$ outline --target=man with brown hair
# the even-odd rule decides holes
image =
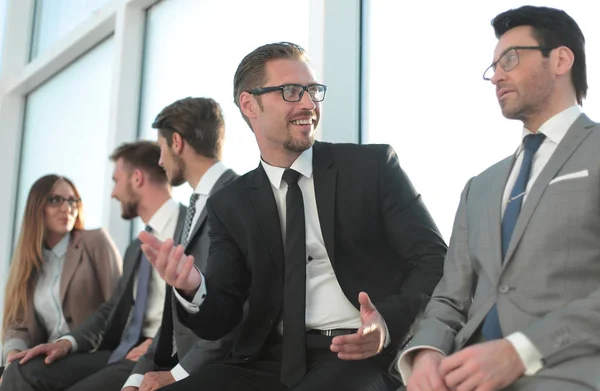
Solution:
[[[39,345],[20,354],[21,363],[14,362],[3,376],[2,391],[19,390],[68,390],[72,391],[109,390],[120,390],[139,358],[146,352],[161,323],[165,290],[165,284],[142,255],[140,242],[137,238],[128,246],[123,259],[123,274],[110,300],[103,305],[80,326],[52,343]],[[171,189],[164,171],[158,164],[160,149],[156,142],[138,141],[121,145],[109,157],[115,164],[113,175],[114,186],[112,196],[121,203],[122,217],[128,221],[139,216],[156,237],[165,239],[179,236],[182,232],[186,208],[176,203],[171,197]]]
[[[177,101],[164,108],[157,116],[152,126],[158,130],[158,141],[161,151],[159,164],[164,168],[170,184],[176,187],[186,182],[194,189],[191,197],[180,242],[187,253],[193,255],[199,270],[205,271],[209,247],[209,228],[204,207],[209,196],[238,177],[220,161],[224,137],[225,127],[221,106],[211,98],[194,98],[188,97]],[[224,359],[231,349],[235,331],[217,341],[201,340],[178,320],[172,300],[171,288],[166,293],[163,319],[159,333],[147,353],[140,359],[127,383],[124,391],[132,391],[138,387],[143,390],[153,390],[183,379],[207,362]]]
[[[327,87],[316,81],[302,47],[286,42],[261,46],[246,56],[239,66],[234,79],[234,99],[255,135],[262,157],[259,166],[210,198],[206,207],[211,228],[210,255],[206,272],[202,275],[193,266],[193,257],[184,255],[184,249],[142,233],[143,250],[163,278],[176,289],[179,318],[203,339],[218,339],[239,324],[240,332],[230,356],[225,361],[206,364],[188,379],[168,387],[164,390],[345,390],[394,390],[398,384],[387,372],[397,349],[410,335],[411,327],[441,276],[446,246],[420,197],[399,165],[391,146],[318,143],[314,139]],[[246,300],[250,303],[246,319],[240,324]]]

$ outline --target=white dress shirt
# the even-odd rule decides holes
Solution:
[[[306,247],[307,264],[306,271],[306,310],[305,317],[307,329],[313,329],[326,330],[344,328],[359,328],[361,324],[359,311],[351,304],[344,294],[338,282],[326,250],[319,220],[314,185],[312,160],[314,151],[310,148],[302,153],[290,167],[301,174],[298,184],[302,191],[305,213]],[[282,179],[285,168],[275,167],[260,161],[270,181],[279,214],[282,238],[285,243],[286,229],[286,203],[287,185]],[[184,299],[176,291],[176,296],[184,308],[191,313],[197,312],[206,295],[204,276],[202,275],[202,283],[191,303]],[[385,347],[390,343],[389,333],[386,326]],[[279,331],[283,332],[283,326],[280,322]]]
[[[527,195],[542,170],[571,126],[581,114],[580,106],[574,105],[550,118],[539,128],[538,133],[542,133],[546,136],[540,147],[533,158],[529,179],[527,183],[523,203],[526,202]],[[543,368],[542,354],[522,332],[515,332],[505,338],[513,344],[526,369],[525,374],[529,376],[533,375]],[[428,346],[415,346],[403,352],[398,361],[397,368],[405,384],[412,373],[412,366],[413,352],[422,349],[432,349],[443,353],[439,349]],[[504,190],[501,207],[502,217],[510,194],[520,170],[523,158],[523,141],[516,152],[516,159]],[[522,134],[522,140],[528,135],[534,133],[524,127]]]
[[[44,262],[42,265],[34,293],[34,306],[37,314],[42,323],[45,327],[49,337],[48,340],[52,341],[64,334],[69,332],[70,330],[65,320],[60,297],[60,290],[61,278],[71,235],[68,233],[51,249],[43,248],[43,256]]]

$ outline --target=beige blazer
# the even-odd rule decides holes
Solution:
[[[109,300],[122,273],[122,259],[113,241],[104,229],[95,229],[97,230],[72,231],[70,243],[68,247],[60,284],[60,298],[65,319],[71,330],[79,326],[87,317],[95,312],[101,304]],[[22,321],[9,326],[6,332],[4,342],[14,339],[22,339],[29,348],[48,341],[48,333],[45,327],[37,317],[32,298],[31,309]]]

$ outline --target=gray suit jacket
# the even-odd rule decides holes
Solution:
[[[405,349],[422,345],[435,346],[448,355],[478,340],[481,322],[496,301],[503,335],[521,331],[543,355],[544,367],[535,377],[561,379],[585,384],[595,389],[600,385],[600,266],[600,126],[582,114],[570,128],[531,188],[522,207],[504,262],[501,258],[501,205],[503,192],[514,161],[512,156],[494,165],[468,182],[462,194],[445,263],[444,276],[437,287],[412,340]],[[516,382],[512,389],[520,389],[519,385],[533,380],[525,379]]]
[[[200,339],[189,329],[180,323],[176,311],[175,298],[172,294],[172,288],[167,286],[164,311],[161,327],[145,355],[141,357],[133,370],[131,374],[144,374],[150,371],[163,370],[171,370],[178,362],[189,375],[202,365],[208,362],[223,359],[229,354],[236,333],[234,331],[220,340],[210,341]],[[206,210],[203,209],[190,234],[190,238],[185,249],[186,254],[194,256],[196,266],[203,272],[206,268],[210,241]],[[211,190],[210,196],[223,187],[236,179],[238,175],[232,170],[227,170],[219,178]],[[177,348],[177,355],[171,355],[173,349],[172,342],[174,334]],[[175,238],[177,243],[180,238]]]

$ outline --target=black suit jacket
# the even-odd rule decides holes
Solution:
[[[126,327],[128,318],[134,301],[133,296],[133,287],[142,253],[140,239],[134,239],[128,247],[123,258],[123,273],[111,298],[100,307],[95,313],[91,315],[77,328],[68,334],[76,340],[78,352],[87,352],[97,350],[114,350],[120,342],[122,334]],[[175,234],[180,235],[183,228],[186,209],[183,205],[179,205],[179,214]]]
[[[392,348],[404,342],[411,327],[441,277],[446,246],[420,197],[399,165],[396,154],[389,145],[334,144],[317,142],[313,148],[313,178],[319,219],[326,248],[338,281],[347,299],[358,309],[358,293],[366,291],[384,319],[390,332]],[[201,338],[218,339],[238,324],[242,316],[242,307],[245,300],[249,300],[249,312],[234,347],[232,359],[249,360],[258,353],[280,318],[283,302],[284,259],[279,217],[271,185],[261,165],[212,197],[207,204],[208,218],[211,225],[211,245],[206,276],[207,295],[197,314],[190,315],[178,305],[180,316]]]
[[[200,339],[188,328],[181,324],[177,318],[173,302],[177,300],[172,296],[172,287],[167,286],[162,322],[156,337],[144,356],[142,356],[131,373],[144,374],[151,371],[170,369],[179,363],[187,373],[192,373],[204,363],[224,358],[230,353],[235,334],[233,332],[218,341],[208,341]],[[207,222],[206,208],[199,212],[199,217],[190,234],[190,238],[186,244],[185,253],[194,256],[196,266],[202,271],[206,270],[206,265],[209,249],[209,226]],[[211,190],[210,196],[236,179],[238,175],[232,170],[227,170],[218,179]],[[174,335],[177,347],[177,354],[172,356]],[[180,234],[174,238],[176,242],[181,242]]]

